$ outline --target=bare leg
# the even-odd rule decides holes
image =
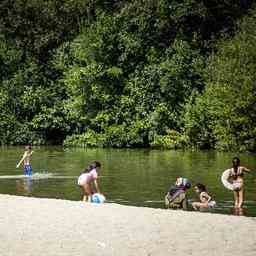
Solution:
[[[244,192],[243,188],[239,191],[238,192],[239,200],[238,207],[241,208],[243,204],[244,196]]]
[[[235,203],[234,207],[236,208],[239,207],[239,192],[238,191],[234,191],[234,197]]]
[[[83,199],[81,199],[85,202],[91,202],[91,193],[92,195],[91,189],[89,185],[90,184],[85,184],[82,186],[80,186],[83,192]]]
[[[193,209],[196,210],[197,210],[197,202],[193,202],[192,205]]]
[[[193,209],[197,210],[201,208],[208,208],[208,203],[194,202],[192,204]]]
[[[234,215],[243,216],[244,214],[243,208],[234,208]]]
[[[82,201],[87,202],[91,202],[91,196],[89,195],[85,195],[84,194],[83,199]]]

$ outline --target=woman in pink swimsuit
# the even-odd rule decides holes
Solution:
[[[245,167],[241,166],[240,165],[240,159],[236,157],[234,157],[232,161],[233,168],[229,169],[229,177],[234,185],[238,188],[234,190],[235,209],[236,208],[241,208],[243,203],[244,195],[244,173],[246,172],[250,172],[250,170]]]
[[[93,183],[95,187],[97,193],[100,193],[100,191],[97,179],[98,179],[98,172],[101,166],[101,163],[97,161],[94,161],[84,170],[78,178],[78,184],[81,188],[83,192],[83,201],[90,202],[91,202],[91,197],[93,193],[92,186]]]

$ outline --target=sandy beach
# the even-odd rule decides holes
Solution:
[[[183,256],[187,255],[250,256],[256,256],[256,218],[243,217],[204,213],[178,211],[127,206],[115,204],[105,204],[99,205],[72,201],[52,199],[45,199],[0,195],[0,256],[14,256],[18,255],[25,256],[66,256],[120,255],[170,255]]]

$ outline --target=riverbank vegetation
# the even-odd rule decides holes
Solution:
[[[256,9],[250,0],[233,1],[159,0],[120,1],[116,0],[103,1],[97,0],[47,0],[15,1],[3,0],[0,4],[0,136],[1,144],[63,144],[67,146],[112,147],[139,147],[190,148],[247,151],[255,151],[256,92],[256,39]]]

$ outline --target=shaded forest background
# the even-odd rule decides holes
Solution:
[[[132,1],[102,0],[2,0],[0,4],[0,143],[14,145],[31,143],[36,145],[53,144],[63,144],[67,146],[108,147],[138,147],[189,148],[246,151],[256,151],[256,8],[252,0],[211,0],[207,1],[195,0],[142,0]]]

